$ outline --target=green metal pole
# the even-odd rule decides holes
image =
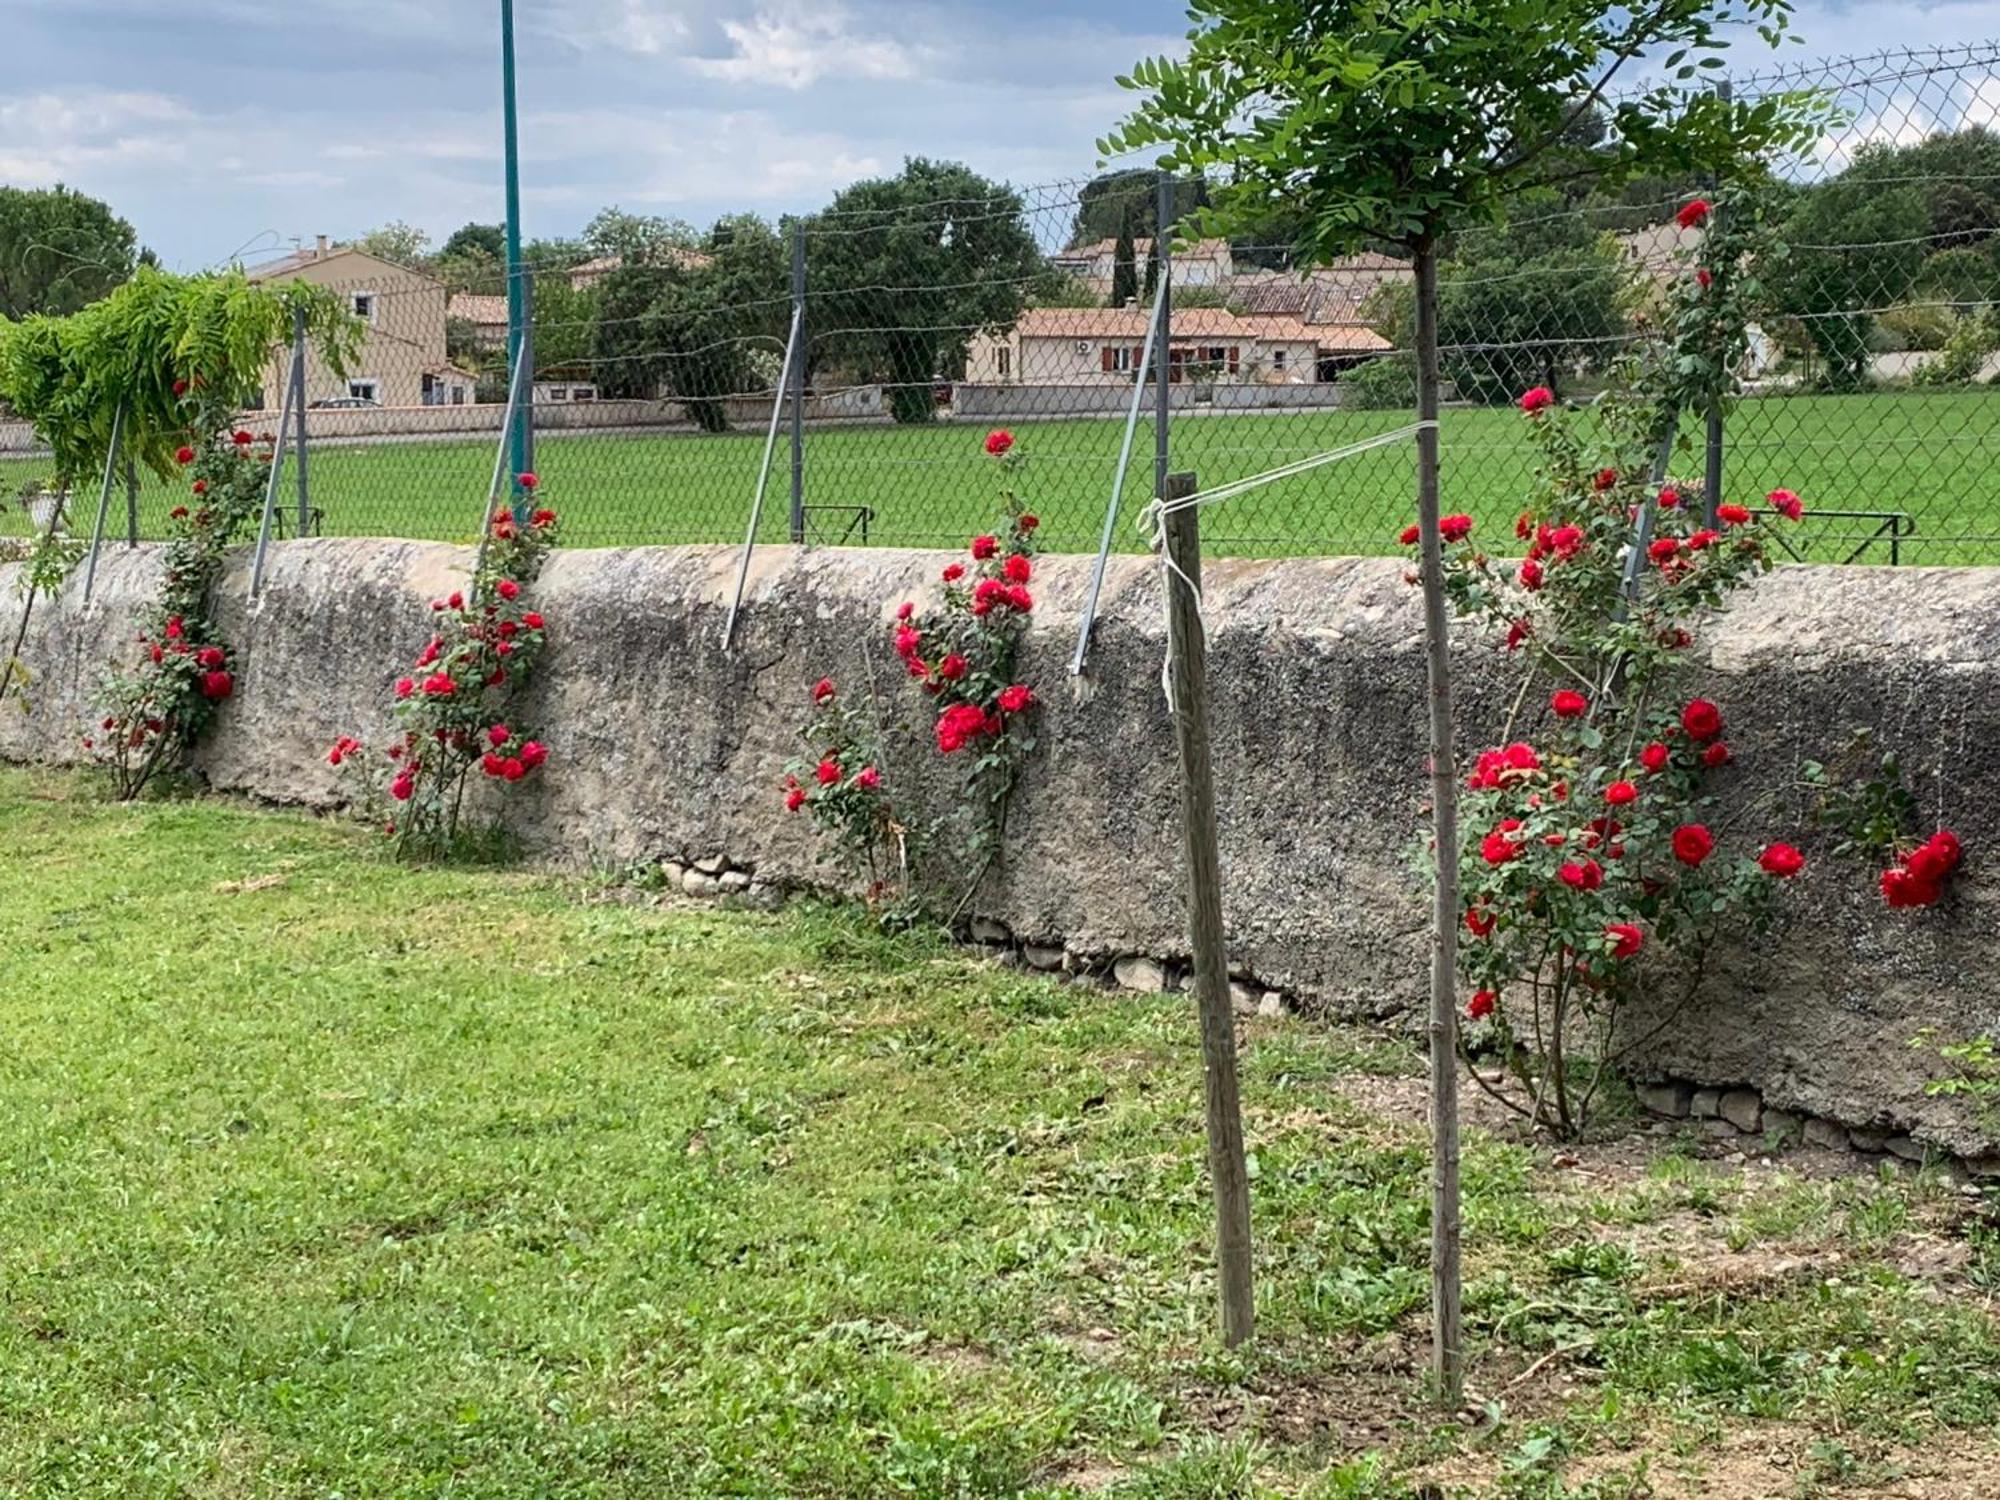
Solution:
[[[520,229],[520,201],[513,0],[501,0],[506,238],[508,270],[508,342],[510,374],[530,352],[526,292]],[[518,476],[532,469],[531,411],[532,371],[527,382],[522,384],[523,398],[515,410],[510,440],[511,469],[517,481],[511,486],[516,513],[522,511],[527,497],[518,484]]]

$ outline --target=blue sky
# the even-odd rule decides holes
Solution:
[[[1024,184],[1086,175],[1094,165],[1093,141],[1121,111],[1114,75],[1142,55],[1172,47],[1186,26],[1182,0],[518,0],[526,230],[533,235],[571,233],[605,203],[705,223],[723,211],[783,212],[820,206],[836,187],[920,153],[964,160],[985,173]],[[172,267],[191,269],[324,233],[340,238],[397,218],[442,235],[466,220],[501,217],[496,0],[0,0],[8,66],[0,83],[0,182],[27,186],[60,180],[108,199]],[[1794,58],[2000,37],[2000,0],[1915,4],[1799,2]]]

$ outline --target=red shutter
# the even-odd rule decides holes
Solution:
[[[1240,365],[1240,346],[1229,346],[1227,353],[1227,368],[1229,373],[1234,374],[1239,373]]]
[[[1100,349],[1101,369],[1103,373],[1113,373],[1115,368],[1114,357],[1114,349],[1107,344]]]

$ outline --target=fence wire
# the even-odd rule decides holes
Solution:
[[[1173,288],[1165,358],[1168,462],[1210,487],[1407,425],[1413,412],[1409,265],[1386,251],[1307,268],[1295,261],[1289,229],[1155,247],[1161,197],[1155,173],[1139,171],[915,202],[850,192],[837,207],[777,226],[729,219],[698,242],[543,255],[528,262],[536,467],[574,545],[728,542],[742,537],[776,407],[779,433],[762,536],[823,544],[954,545],[991,524],[1000,480],[982,445],[989,429],[1009,428],[1027,464],[1018,481],[1051,550],[1092,550],[1114,480],[1157,285]],[[1733,80],[1738,98],[1809,89],[1831,101],[1836,122],[1813,150],[1779,163],[1769,214],[1789,253],[1767,271],[1741,398],[1725,423],[1725,493],[1751,499],[1781,485],[1805,496],[1815,518],[1798,536],[1801,555],[1834,562],[2000,562],[2000,181],[2000,46],[1982,44],[1814,63]],[[1650,180],[1618,195],[1523,204],[1507,224],[1458,236],[1440,272],[1445,505],[1500,526],[1531,484],[1533,453],[1512,402],[1533,383],[1582,401],[1613,384],[1644,343],[1687,236],[1673,216],[1700,183]],[[507,275],[495,264],[403,266],[313,247],[252,272],[325,284],[367,325],[357,368],[339,373],[307,360],[309,527],[324,534],[464,538],[490,473],[508,385]],[[1216,553],[1270,555],[1384,552],[1409,514],[1413,456],[1388,447],[1253,492],[1205,517],[1205,543]],[[159,535],[180,484],[141,473],[113,504],[111,534]],[[47,473],[26,429],[0,424],[0,474],[9,493]],[[1156,394],[1143,391],[1126,492],[1151,494],[1158,437]],[[274,351],[265,411],[245,414],[253,430],[275,429],[285,351]],[[792,389],[779,388],[795,305],[803,332]],[[1202,201],[1200,183],[1176,183],[1167,201],[1176,222]],[[19,530],[30,508],[9,505],[4,525]]]

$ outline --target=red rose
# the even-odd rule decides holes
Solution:
[[[1594,478],[1594,488],[1600,492],[1610,490],[1617,485],[1619,478],[1618,471],[1614,468],[1607,467],[1598,471]]]
[[[1657,498],[1657,502],[1661,507],[1670,509],[1678,507],[1681,502],[1681,494],[1674,485],[1666,485],[1660,491]]]
[[[1719,708],[1710,700],[1695,698],[1685,706],[1680,720],[1682,728],[1695,741],[1705,743],[1718,737],[1723,732],[1723,719]]]
[[[1524,413],[1531,414],[1538,413],[1554,404],[1555,396],[1551,389],[1545,386],[1537,386],[1524,393],[1519,399],[1519,406]]]
[[[170,519],[175,520],[182,520],[186,518],[189,513],[186,505],[174,506],[170,512]]]
[[[1720,533],[1714,529],[1703,527],[1691,534],[1687,541],[1689,549],[1695,551],[1704,550],[1720,538]]]
[[[812,697],[815,704],[823,704],[835,696],[836,690],[832,679],[823,677],[814,686],[812,690]]]
[[[1524,617],[1511,622],[1505,640],[1505,647],[1510,652],[1516,650],[1523,642],[1532,637],[1533,631],[1531,622]]]
[[[1673,538],[1663,537],[1654,541],[1649,545],[1648,552],[1649,557],[1656,562],[1663,563],[1671,562],[1679,553],[1679,542]]]
[[[1584,695],[1574,690],[1564,689],[1553,693],[1550,702],[1551,708],[1558,718],[1571,719],[1582,717],[1589,711],[1589,701]]]
[[[541,630],[544,626],[544,618],[539,612],[529,611],[522,616],[522,624],[531,630]]]
[[[1012,583],[1023,584],[1029,582],[1032,576],[1032,563],[1027,556],[1020,554],[1011,554],[1004,561],[1002,571],[1005,578]]]
[[[1702,753],[1702,764],[1709,769],[1718,768],[1729,763],[1733,757],[1729,747],[1719,740],[1708,745]]]
[[[175,459],[177,463],[184,466],[194,461],[195,453],[193,448],[183,444],[176,450]]]
[[[1473,527],[1473,519],[1468,515],[1462,513],[1443,517],[1439,523],[1439,531],[1442,538],[1449,542],[1456,542],[1464,539]]]
[[[879,771],[874,766],[866,766],[854,778],[855,785],[866,790],[874,790],[879,788],[881,779]]]
[[[191,486],[192,493],[197,497],[205,496],[209,489],[209,483],[204,479],[196,479]]]
[[[519,584],[511,579],[502,578],[496,585],[496,591],[503,600],[511,601],[517,598],[520,592]]]
[[[1578,891],[1595,891],[1601,887],[1603,879],[1603,869],[1593,860],[1584,860],[1565,862],[1558,871],[1559,879],[1567,886]]]
[[[512,620],[502,620],[498,626],[498,633],[503,641],[508,641],[518,634],[519,626]]]
[[[496,752],[489,751],[482,756],[481,764],[484,774],[492,778],[497,778],[502,774],[505,764],[505,758]]]
[[[982,535],[974,539],[971,545],[971,555],[977,560],[986,560],[996,556],[998,549],[998,543],[996,537],[989,535]]]
[[[948,584],[956,582],[964,577],[966,570],[963,564],[955,562],[944,567],[941,575],[942,581]]]
[[[1711,287],[1713,279],[1711,272],[1705,267],[1700,267],[1695,270],[1695,278],[1701,289],[1705,291]]]
[[[1531,558],[1521,563],[1517,575],[1520,586],[1530,592],[1538,591],[1544,583],[1544,570],[1539,562]]]
[[[548,756],[547,747],[538,741],[529,740],[523,744],[520,751],[520,758],[525,767],[532,770],[545,763]]]
[[[497,749],[505,745],[512,736],[512,732],[505,724],[497,724],[488,729],[487,737],[492,746]]]
[[[1583,531],[1575,525],[1566,525],[1550,532],[1548,540],[1550,546],[1561,560],[1571,560],[1581,549],[1585,540]]]
[[[1520,843],[1510,836],[1522,826],[1519,819],[1506,819],[1482,840],[1481,851],[1484,862],[1495,866],[1509,862],[1520,853]]]
[[[1794,521],[1802,520],[1803,506],[1801,499],[1792,491],[1780,488],[1772,491],[1767,497],[1767,502],[1773,510]]]
[[[1653,742],[1644,747],[1640,754],[1640,762],[1649,773],[1658,774],[1666,770],[1670,762],[1671,752],[1665,744],[1660,742]]]
[[[456,610],[463,608],[464,599],[462,592],[454,592],[448,598],[447,603],[450,608]]]
[[[1644,939],[1643,931],[1634,923],[1614,923],[1605,925],[1604,935],[1612,941],[1611,953],[1614,958],[1622,960],[1634,957],[1642,950]]]
[[[803,788],[794,784],[788,790],[785,801],[785,805],[788,811],[796,813],[804,806],[807,800],[807,794]]]
[[[1493,990],[1482,989],[1474,992],[1467,1005],[1467,1017],[1474,1021],[1482,1020],[1493,1013],[1497,1004],[1497,995]]]
[[[1937,884],[1923,881],[1909,870],[1901,867],[1893,867],[1883,872],[1880,881],[1880,888],[1888,906],[1899,909],[1934,906],[1941,894],[1941,889]]]
[[[986,715],[976,706],[968,704],[956,704],[946,709],[939,719],[935,729],[937,744],[941,753],[948,754],[954,753],[987,731]]]
[[[517,484],[522,490],[532,492],[538,487],[538,476],[532,472],[525,472],[517,475]]]
[[[237,430],[232,435],[232,442],[238,446],[249,446],[253,440],[252,435],[246,430]]]
[[[956,652],[947,654],[939,664],[937,669],[939,676],[948,681],[958,681],[965,677],[969,669],[969,661],[962,655]]]
[[[1946,851],[1933,843],[1927,842],[1909,853],[1904,859],[1904,866],[1913,878],[1926,884],[1939,885],[1952,873],[1952,864]]]
[[[1031,533],[1039,527],[1039,517],[1032,513],[1024,513],[1016,520],[1016,528],[1023,533]]]
[[[1782,842],[1774,842],[1766,847],[1759,855],[1758,864],[1767,873],[1777,878],[1788,879],[1799,873],[1805,865],[1805,856],[1792,845]]]
[[[1927,841],[1927,845],[1945,857],[1947,873],[1955,871],[1962,861],[1962,844],[1952,831],[1940,829]]]
[[[1421,535],[1420,527],[1414,523],[1405,527],[1399,534],[1399,544],[1409,546],[1417,544]]]
[[[455,683],[448,673],[438,672],[427,677],[423,685],[423,690],[426,695],[435,697],[452,696],[455,692]]]
[[[1506,747],[1502,753],[1507,767],[1514,770],[1531,771],[1541,769],[1542,763],[1538,754],[1531,745],[1524,742],[1516,742]]]
[[[413,679],[409,677],[401,677],[395,683],[395,694],[398,699],[406,699],[411,696],[415,689],[415,685]]]
[[[1016,684],[1003,689],[998,696],[998,706],[1004,713],[1017,714],[1027,709],[1035,700],[1031,689],[1025,685]]]
[[[177,379],[172,382],[171,390],[174,397],[184,396],[188,389],[188,382],[183,379]]]
[[[985,450],[987,454],[997,457],[1005,455],[1014,444],[1014,438],[1011,432],[1003,429],[990,432],[985,439]]]
[[[391,796],[398,801],[408,801],[413,794],[413,782],[407,774],[399,774],[391,783],[389,789]]]
[[[1714,850],[1714,836],[1703,824],[1683,824],[1675,830],[1671,839],[1671,846],[1675,858],[1691,868],[1699,867]]]
[[[502,773],[503,779],[511,782],[520,780],[525,776],[527,768],[519,758],[509,757],[503,762]]]
[[[1634,802],[1639,795],[1637,787],[1630,780],[1617,780],[1608,785],[1605,792],[1606,801],[1613,806],[1623,806]]]
[[[1006,592],[1007,604],[1016,611],[1024,615],[1033,611],[1033,597],[1026,588],[1017,584],[1009,588]]]
[[[821,786],[830,786],[839,783],[843,778],[844,772],[835,758],[827,758],[819,762],[815,770],[816,779]]]
[[[202,649],[197,656],[197,664],[208,671],[224,667],[226,660],[225,652],[220,648],[212,646]]]
[[[1684,205],[1677,213],[1676,222],[1683,229],[1697,227],[1705,222],[1711,211],[1711,205],[1704,199],[1696,198]]]
[[[897,655],[907,661],[914,656],[921,644],[922,638],[921,633],[913,627],[905,625],[895,633],[895,648]]]
[[[217,701],[229,698],[233,692],[233,676],[225,670],[210,670],[202,678],[201,689],[205,698]]]

